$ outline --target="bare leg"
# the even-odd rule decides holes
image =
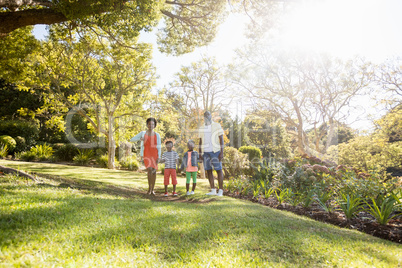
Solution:
[[[215,188],[214,184],[214,180],[212,170],[207,170],[208,179],[210,184],[211,189],[214,189]]]
[[[218,179],[219,189],[223,189],[223,172],[222,170],[218,170],[217,172],[216,170],[218,177]]]
[[[147,171],[148,185],[148,189],[147,194],[151,194],[151,185],[152,177],[151,179],[152,175],[152,173],[151,169],[153,169],[149,167],[148,169],[147,167]]]
[[[176,192],[176,185],[173,185],[173,192]]]
[[[189,192],[189,185],[191,184],[187,183],[186,184],[186,192]]]
[[[196,183],[193,183],[192,190],[194,192],[196,187]]]
[[[155,195],[154,189],[156,180],[156,170],[152,168],[151,169],[151,194],[154,195]]]
[[[169,192],[168,191],[168,185],[165,185],[165,193]]]

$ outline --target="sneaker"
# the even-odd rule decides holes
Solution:
[[[216,195],[217,193],[216,194],[216,189],[211,189],[211,192],[210,192],[205,195]]]
[[[190,195],[190,192],[187,192],[186,195]]]
[[[219,189],[217,196],[223,196],[223,189]]]
[[[190,195],[194,195],[194,191],[192,191],[191,190]]]
[[[175,192],[171,193],[174,195],[172,196],[176,196],[179,195]]]
[[[164,195],[166,198],[168,195],[168,193],[166,191]]]

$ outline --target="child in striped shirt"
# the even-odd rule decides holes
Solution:
[[[179,156],[176,152],[172,150],[173,146],[173,142],[168,140],[165,144],[167,151],[168,152],[164,152],[161,158],[160,162],[165,163],[164,178],[165,193],[164,196],[168,196],[168,189],[170,175],[172,179],[173,189],[173,196],[177,196],[176,189],[177,182],[176,167],[178,168],[178,162]]]

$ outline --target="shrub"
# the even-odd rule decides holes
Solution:
[[[63,145],[55,151],[55,156],[58,160],[63,161],[73,161],[74,157],[79,153],[79,149],[72,144],[68,143],[70,144],[65,144]]]
[[[125,157],[120,160],[120,166],[127,169],[137,171],[139,168],[139,163],[135,155],[131,155],[126,157]],[[163,168],[164,170],[164,167]]]
[[[103,168],[107,168],[108,164],[108,154],[104,154],[104,155],[99,156],[96,161],[97,161],[98,165]]]
[[[0,135],[10,135],[8,136],[14,137],[21,136],[25,138],[26,144],[28,147],[34,145],[39,136],[39,127],[37,123],[31,121],[13,120],[7,120],[3,121],[0,121]]]
[[[16,141],[10,136],[6,135],[2,135],[1,137],[0,135],[0,145],[7,145],[8,150],[9,152],[13,152],[16,147]]]
[[[337,201],[341,209],[344,213],[347,219],[348,220],[349,220],[355,216],[362,208],[363,203],[360,197],[351,196],[342,194],[341,198]]]
[[[289,198],[289,189],[287,188],[283,190],[279,189],[276,190],[275,193],[276,198],[280,206],[283,202],[286,202]]]
[[[250,146],[242,146],[239,148],[239,152],[243,153],[248,155],[248,159],[252,165],[252,166],[257,164],[261,161],[262,153],[260,149],[256,147]]]
[[[290,188],[288,194],[288,198],[287,202],[291,204],[293,206],[297,206],[303,202],[303,195],[301,193],[297,192],[295,192],[291,189]]]
[[[18,136],[14,137],[14,138],[16,142],[16,147],[14,151],[17,152],[22,152],[27,150],[28,149],[27,145],[26,140],[24,137],[20,136]]]
[[[95,156],[98,157],[103,156],[103,155],[108,153],[108,149],[105,147],[98,147],[94,148],[95,152]]]
[[[107,153],[105,154],[100,156],[96,158],[96,162],[99,166],[103,168],[107,168],[108,166],[108,155]],[[120,167],[120,163],[116,158],[115,156],[115,166],[116,168]]]
[[[348,169],[341,171],[339,169],[337,173],[340,179],[338,180],[335,186],[335,190],[339,195],[343,194],[351,196],[359,196],[363,198],[374,198],[383,193],[386,192],[387,185],[383,183],[381,174],[371,173],[370,178],[363,178],[358,176],[355,171],[349,170]]]
[[[223,167],[225,171],[225,176],[228,177],[233,177],[241,175],[249,168],[249,162],[247,158],[247,155],[240,152],[235,148],[233,147],[225,147],[224,150],[224,163]]]
[[[16,158],[24,161],[32,161],[36,159],[36,157],[35,153],[31,152],[32,151],[28,151],[26,152],[21,152],[16,154]]]
[[[31,148],[30,152],[35,156],[35,158],[40,160],[41,161],[48,160],[52,158],[53,154],[53,148],[49,145],[45,143],[46,144],[40,145],[36,145],[36,146]]]
[[[94,158],[94,154],[93,150],[89,149],[82,149],[81,151],[80,149],[77,155],[73,157],[73,162],[79,165],[87,165],[91,159],[92,160]]]
[[[382,225],[387,225],[388,221],[397,216],[397,214],[391,216],[394,211],[396,211],[399,205],[395,199],[392,195],[386,197],[380,196],[377,200],[371,199],[371,203],[370,205],[367,201],[366,203],[369,208],[368,211],[377,221],[378,223]]]
[[[306,208],[310,207],[314,200],[314,196],[315,192],[314,189],[310,189],[312,188],[308,189],[307,189],[303,192],[302,193],[301,198],[302,202],[301,202],[303,207]]]

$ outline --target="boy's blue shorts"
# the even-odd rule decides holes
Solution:
[[[222,163],[218,158],[220,152],[212,153],[214,152],[204,152],[203,157],[204,161],[204,169],[207,170],[212,170],[212,166],[216,171],[222,170]]]

